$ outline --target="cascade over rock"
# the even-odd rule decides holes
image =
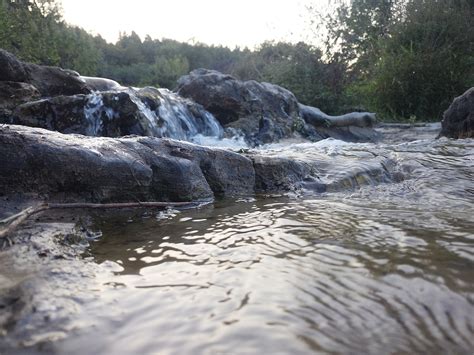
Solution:
[[[76,133],[91,136],[101,136],[116,137],[133,134],[145,136],[168,137],[184,140],[190,140],[197,134],[209,135],[218,137],[222,135],[221,128],[214,118],[200,106],[188,100],[183,100],[167,90],[160,90],[153,88],[133,90],[98,92],[87,95],[61,96],[29,102],[18,106],[12,114],[11,123],[43,128],[54,130],[65,133]]]
[[[378,138],[373,126],[376,115],[369,113],[354,113],[335,117],[326,115],[316,108],[301,105],[291,92],[277,85],[252,81],[240,81],[231,76],[212,70],[198,69],[179,79],[177,93],[150,87],[140,89],[123,87],[115,81],[102,78],[83,77],[73,71],[22,62],[9,53],[2,50],[0,56],[0,122],[44,128],[70,134],[75,133],[91,136],[101,136],[118,137],[128,135],[163,137],[212,144],[224,137],[241,140],[236,144],[253,146],[280,141],[289,138],[300,138],[316,141],[330,137],[348,141],[373,141]]]
[[[445,136],[451,138],[474,138],[474,87],[472,87],[459,97],[455,98],[449,108],[444,112],[443,119],[441,122],[442,126],[440,136]]]
[[[292,150],[287,147],[279,149],[261,150],[257,149],[241,154],[222,149],[205,147],[185,142],[152,137],[125,137],[119,138],[97,137],[61,133],[48,130],[17,125],[2,125],[0,129],[0,196],[8,196],[12,194],[32,194],[46,200],[103,202],[156,201],[193,201],[225,196],[251,196],[256,193],[285,193],[301,190],[321,192],[358,188],[362,185],[390,182],[398,179],[396,163],[388,157],[373,154],[347,157],[343,155],[332,156],[315,150],[312,143],[301,144]],[[282,154],[290,149],[292,154]]]
[[[228,134],[242,133],[250,144],[256,145],[278,141],[282,139],[298,136],[315,141],[330,137],[350,141],[372,141],[377,140],[378,136],[372,128],[375,123],[375,113],[353,113],[340,116],[328,116],[316,108],[299,104],[295,96],[289,91],[277,85],[252,81],[241,81],[231,76],[213,70],[199,69],[178,79],[177,93],[182,96],[190,98],[202,105],[206,110],[210,111],[225,128]]]
[[[181,77],[178,81],[177,93],[181,96],[191,98],[213,114],[224,127],[240,131],[250,142],[259,143],[267,143],[290,137],[300,120],[297,100],[291,92],[279,86],[267,83],[261,83],[254,81],[240,81],[231,76],[212,70],[199,69],[193,71],[188,75]]]

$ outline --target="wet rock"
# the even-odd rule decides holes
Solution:
[[[255,192],[260,193],[272,193],[301,192],[318,193],[357,189],[362,186],[399,181],[403,178],[398,171],[398,167],[395,161],[389,157],[362,151],[352,151],[352,143],[344,143],[340,146],[338,154],[328,152],[327,148],[318,148],[314,143],[302,143],[289,146],[277,145],[264,150],[251,150],[244,154],[253,161],[255,172]],[[326,147],[332,147],[329,143]]]
[[[91,93],[91,89],[87,86],[85,82],[81,80],[77,73],[56,67],[44,66],[23,62],[7,51],[0,49],[0,81],[10,81],[27,83],[32,85],[38,89],[42,96],[46,97],[62,95],[70,95]]]
[[[64,133],[74,133],[92,136],[118,137],[128,135],[152,136],[157,137],[171,137],[184,140],[191,140],[196,134],[219,137],[222,133],[222,129],[212,115],[206,111],[199,105],[189,100],[183,99],[172,93],[165,90],[161,91],[154,88],[135,89],[111,91],[83,95],[61,96],[29,102],[17,107],[7,122],[58,131]]]
[[[272,157],[261,155],[253,155],[251,158],[254,164],[255,174],[255,189],[257,193],[272,193],[293,191],[304,188],[318,192],[324,192],[326,188],[325,184],[321,182],[317,176],[315,168],[309,163],[304,162],[284,157]]]
[[[105,138],[95,138],[77,135],[67,135],[43,129],[11,125],[0,126],[0,194],[5,195],[15,193],[33,193],[42,194],[52,199],[66,200],[70,199],[102,202],[111,201],[192,201],[212,198],[216,196],[245,195],[253,193],[255,177],[251,160],[238,154],[218,149],[212,149],[176,141],[146,137],[127,137],[119,139]]]
[[[468,90],[462,95],[454,99],[454,100],[448,109],[444,112],[443,119],[441,122],[442,128],[439,136],[445,136],[451,138],[474,138],[474,87]]]
[[[210,70],[198,69],[179,79],[177,90],[178,94],[192,99],[211,112],[226,129],[233,134],[237,131],[242,133],[250,144],[255,145],[276,142],[282,139],[297,136],[301,136],[310,140],[316,141],[330,137],[353,142],[377,140],[378,136],[373,127],[375,120],[375,113],[352,113],[341,116],[330,116],[323,113],[319,109],[299,104],[295,96],[289,91],[279,86],[267,83],[261,83],[254,81],[240,81],[231,76]]]
[[[259,83],[255,81],[240,81],[231,76],[212,70],[199,69],[193,71],[188,75],[181,77],[178,82],[177,94],[189,98],[202,105],[207,110],[213,114],[224,127],[235,129],[243,132],[248,141],[258,144],[274,142],[291,136],[294,131],[294,124],[299,118],[298,102],[291,92],[279,86],[267,83]]]
[[[65,133],[74,133],[92,136],[116,137],[134,134],[147,136],[148,122],[129,94],[125,92],[105,92],[98,95],[83,95],[61,96],[29,102],[17,107],[12,116],[11,123],[48,129]]]
[[[87,84],[87,86],[93,90],[94,91],[106,91],[117,90],[122,89],[122,86],[117,82],[113,80],[105,78],[95,77],[80,76],[80,79]]]

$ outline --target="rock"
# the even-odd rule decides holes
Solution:
[[[70,200],[81,200],[97,202],[146,201],[190,201],[214,198],[216,196],[248,195],[253,193],[255,179],[252,161],[238,154],[223,150],[207,148],[177,141],[147,137],[127,137],[119,139],[89,137],[77,135],[67,135],[43,129],[12,125],[0,126],[0,194],[26,193],[45,194],[51,199]]]
[[[79,76],[79,74],[77,74],[83,82],[87,84],[88,87],[95,91],[107,91],[123,89],[123,87],[117,82],[113,80],[105,78],[95,77]]]
[[[350,146],[341,149],[339,154],[328,154],[326,148],[318,148],[314,143],[302,143],[290,145],[277,146],[263,150],[251,150],[244,154],[253,161],[255,173],[255,189],[256,193],[317,192],[315,193],[330,192],[359,188],[364,185],[372,185],[399,181],[403,178],[398,171],[397,163],[389,157],[376,155],[369,152],[354,152]]]
[[[128,135],[134,135],[164,137],[172,137],[177,139],[188,140],[198,134],[219,137],[222,133],[222,129],[214,118],[198,104],[182,98],[165,90],[161,91],[154,88],[128,89],[124,91],[110,91],[83,95],[61,96],[29,102],[17,107],[11,116],[10,123],[55,130],[64,133],[74,133],[92,136],[118,137]]]
[[[9,81],[22,82],[30,84],[37,88],[43,97],[48,97],[62,95],[86,94],[91,92],[91,89],[87,86],[85,82],[81,80],[77,73],[56,67],[44,66],[22,62],[13,55],[0,48],[0,81]]]
[[[249,142],[256,144],[274,142],[291,136],[294,131],[294,125],[299,119],[299,112],[298,103],[294,95],[289,91],[279,86],[267,83],[259,83],[255,81],[240,81],[231,76],[212,70],[199,69],[193,71],[188,75],[181,77],[178,82],[177,93],[182,96],[189,98],[200,104],[207,110],[213,114],[224,127],[241,131]]]
[[[375,121],[375,113],[352,113],[341,116],[331,116],[327,115],[316,108],[299,104],[295,96],[289,91],[279,86],[267,83],[261,83],[254,81],[240,81],[231,76],[210,70],[198,69],[179,79],[177,90],[178,94],[191,99],[204,106],[206,110],[210,111],[231,135],[240,131],[251,145],[257,145],[275,142],[285,138],[301,136],[310,140],[315,141],[331,137],[347,141],[358,142],[374,141],[378,139],[378,134],[373,128]]]
[[[472,87],[459,97],[455,98],[449,108],[444,112],[443,119],[441,122],[442,128],[439,136],[443,136],[460,139],[465,138],[474,138],[474,87]]]
[[[305,122],[314,127],[316,134],[322,137],[322,139],[329,138],[333,138],[350,142],[370,142],[377,141],[381,136],[373,129],[376,122],[376,118],[374,113],[364,112],[354,112],[338,116],[331,116],[326,114],[317,108],[299,104],[300,112],[301,116]]]

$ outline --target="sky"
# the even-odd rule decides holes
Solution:
[[[196,42],[233,47],[237,46],[253,48],[266,40],[285,40],[293,42],[312,40],[308,27],[306,6],[310,3],[323,6],[329,0],[199,0],[76,0],[62,0],[65,22],[79,26],[94,34],[99,34],[109,42],[116,42],[120,31],[130,33],[134,30],[143,40],[147,34],[156,39],[167,38],[191,43]]]

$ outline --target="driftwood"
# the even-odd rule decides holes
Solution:
[[[4,239],[10,245],[11,241],[8,237],[14,230],[31,216],[47,210],[60,209],[116,209],[139,208],[152,208],[175,207],[196,207],[209,202],[207,201],[202,201],[200,202],[144,202],[122,203],[94,204],[96,203],[45,203],[35,206],[31,206],[16,214],[0,221],[0,225],[7,225],[0,232],[0,239]]]
[[[348,126],[365,127],[372,127],[376,121],[375,113],[365,112],[353,112],[338,116],[332,116],[328,115],[317,108],[299,104],[300,113],[306,122],[316,127],[344,127]]]

